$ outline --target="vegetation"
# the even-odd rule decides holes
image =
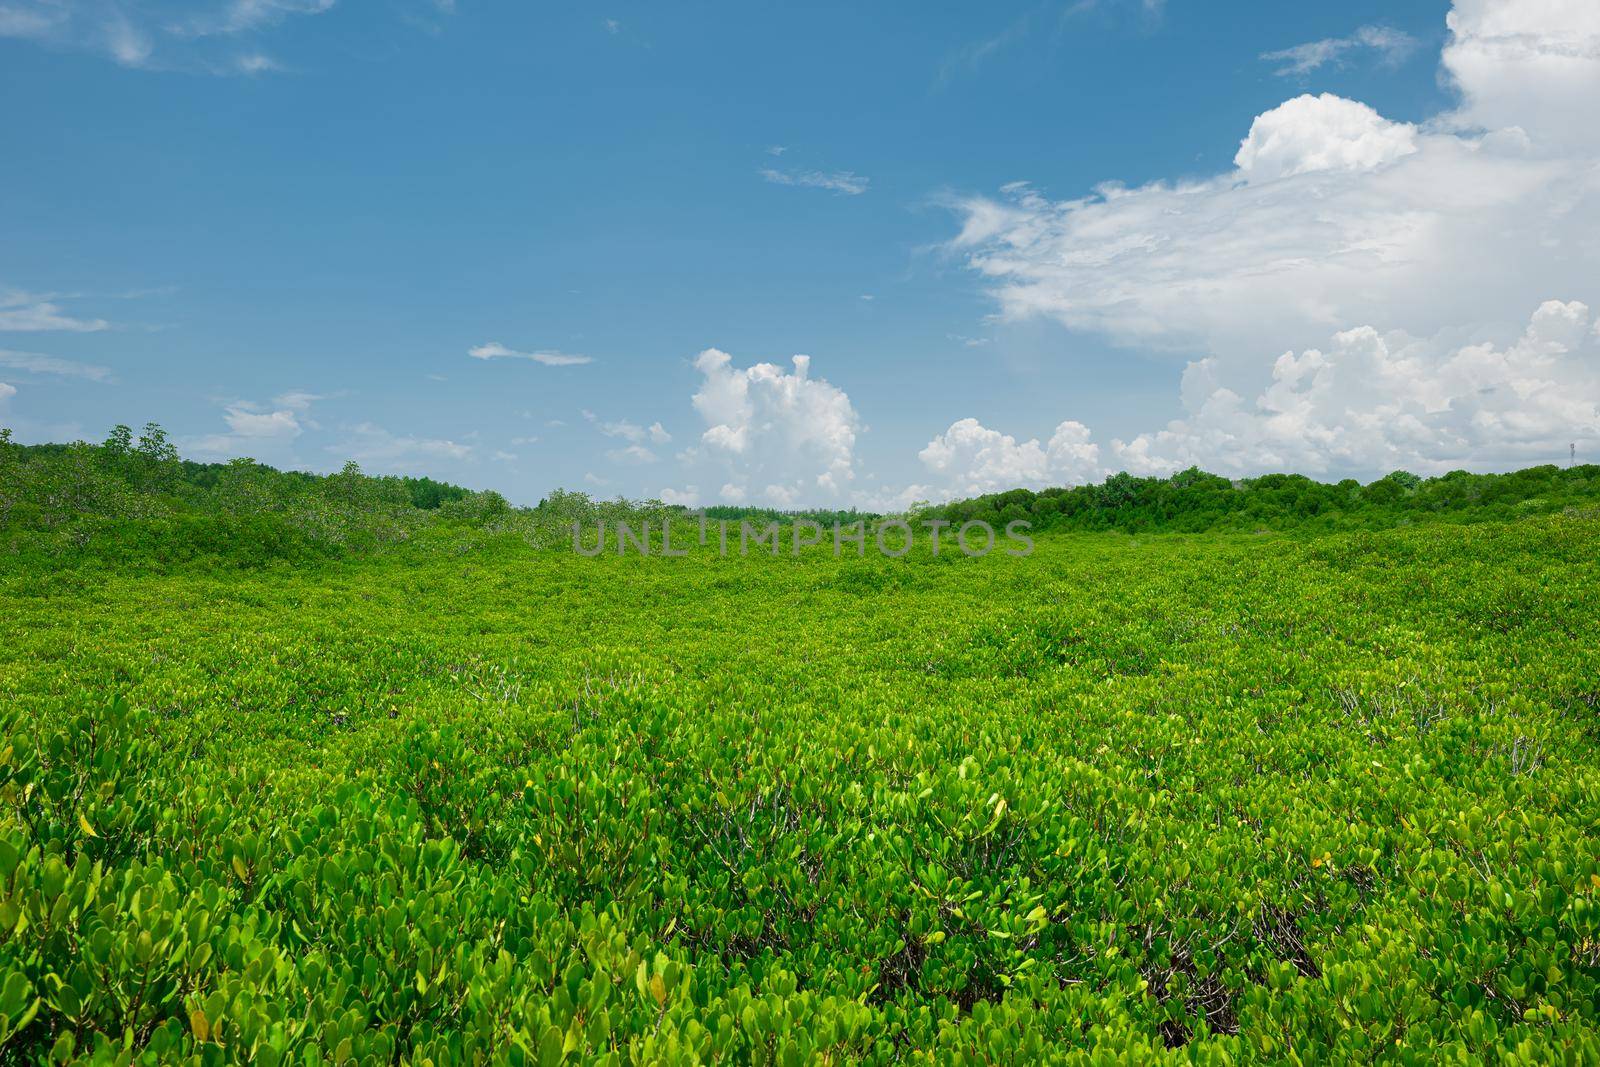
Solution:
[[[491,496],[344,474],[319,479],[248,466],[184,468],[150,434],[126,447],[4,452],[13,564],[0,570],[0,1061],[116,1063],[1265,1062],[1597,1062],[1600,1048],[1600,629],[1593,607],[1600,525],[1592,511],[1370,531],[1142,536],[1061,533],[1039,537],[1032,556],[835,557],[827,544],[790,556],[587,557],[541,549]],[[189,549],[206,523],[269,545],[262,513],[316,565],[208,566],[249,557],[223,539],[209,555]],[[562,493],[527,511],[543,519],[602,505]],[[64,469],[93,475],[88,491],[47,483]]]
[[[983,520],[997,526],[1015,519],[1029,520],[1039,530],[1121,530],[1130,532],[1282,529],[1378,529],[1431,520],[1469,522],[1506,520],[1522,515],[1558,512],[1571,507],[1593,507],[1600,498],[1600,466],[1586,465],[1563,469],[1549,464],[1507,474],[1476,475],[1461,470],[1428,480],[1400,470],[1364,486],[1351,478],[1330,485],[1297,475],[1275,474],[1236,482],[1192,468],[1167,478],[1138,478],[1121,472],[1101,484],[1033,491],[1018,489],[925,509],[927,515],[957,522]]]
[[[233,566],[348,558],[405,543],[462,548],[486,537],[508,536],[539,547],[567,543],[572,524],[660,521],[686,518],[689,509],[656,501],[595,500],[583,493],[558,490],[533,507],[515,507],[498,493],[474,491],[426,478],[366,476],[354,462],[329,476],[279,471],[249,459],[204,464],[181,460],[160,426],[148,423],[136,440],[127,426],[115,427],[104,444],[19,446],[0,429],[0,566],[96,562],[164,566],[201,560]],[[1350,479],[1332,485],[1289,474],[1235,482],[1193,469],[1162,479],[1117,474],[1099,485],[1003,493],[913,510],[913,518],[987,522],[996,529],[1023,519],[1036,530],[1156,532],[1377,529],[1428,521],[1481,522],[1589,508],[1600,505],[1600,466],[1562,468],[1547,465],[1500,476],[1456,472],[1429,480],[1399,471],[1364,486]],[[880,515],[853,510],[787,510],[719,505],[702,509],[709,520],[787,523],[805,519],[826,526],[876,521]]]
[[[19,446],[0,429],[0,567],[88,562],[158,566],[205,561],[233,566],[257,566],[273,562],[305,563],[365,555],[384,548],[415,542],[458,549],[483,537],[508,536],[536,546],[568,542],[573,521],[592,529],[596,523],[684,517],[688,509],[658,501],[596,500],[580,492],[558,490],[531,508],[513,507],[500,493],[473,491],[427,478],[366,476],[353,461],[331,476],[279,471],[249,459],[207,464],[181,460],[161,426],[149,423],[136,441],[129,427],[116,426],[104,444]],[[706,509],[709,518],[727,520],[855,522],[877,517],[856,511],[810,510],[787,511],[723,506]]]

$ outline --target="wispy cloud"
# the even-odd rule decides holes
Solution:
[[[465,460],[473,454],[472,446],[445,439],[420,437],[412,435],[396,435],[374,423],[362,423],[350,428],[348,437],[342,442],[327,446],[327,452],[368,465],[383,467],[402,466],[406,463],[431,460]]]
[[[1076,18],[1107,9],[1137,7],[1143,23],[1152,26],[1160,23],[1164,14],[1164,0],[1045,0],[1025,10],[1000,29],[952,51],[940,66],[934,87],[942,88],[961,75],[973,75],[996,56],[1032,38],[1051,38],[1061,34]]]
[[[470,348],[468,353],[471,357],[483,360],[502,358],[524,359],[549,366],[572,366],[588,364],[594,362],[591,357],[552,350],[543,350],[527,352],[511,349],[498,342],[491,342]]]
[[[947,57],[940,68],[936,84],[941,86],[949,82],[959,74],[975,72],[991,58],[1027,36],[1033,28],[1037,20],[1050,9],[1051,5],[1045,4],[1033,7],[1014,19],[999,31],[958,49]]]
[[[617,18],[608,17],[603,19],[603,24],[608,33],[615,35],[621,31],[622,23]]]
[[[237,57],[234,62],[234,66],[239,73],[250,75],[282,71],[284,67],[271,57],[261,53],[252,53]]]
[[[306,412],[313,403],[329,399],[327,396],[301,391],[289,391],[274,398],[274,404],[294,412]]]
[[[625,419],[613,421],[602,420],[595,412],[586,409],[582,411],[583,418],[596,427],[599,431],[607,436],[628,441],[637,445],[649,441],[656,444],[669,443],[672,439],[671,435],[658,420],[647,428]]]
[[[633,444],[620,449],[611,450],[606,453],[608,459],[614,462],[644,464],[657,462],[658,458],[654,453],[644,446],[639,444]]]
[[[0,367],[27,372],[88,380],[98,382],[110,382],[114,380],[112,372],[109,368],[55,357],[37,353],[0,349]]]
[[[847,195],[860,195],[867,191],[871,179],[848,171],[826,172],[816,170],[782,171],[772,168],[763,168],[759,172],[764,179],[775,184],[825,189]]]
[[[229,0],[225,3],[187,4],[171,0],[151,0],[135,4],[104,0],[0,0],[0,36],[102,54],[125,68],[185,70],[223,75],[256,75],[285,69],[273,58],[256,50],[236,51],[241,41],[290,17],[320,15],[334,8],[336,0]],[[441,14],[450,12],[449,0],[435,0],[434,6]]]
[[[1273,71],[1276,75],[1288,77],[1303,77],[1328,64],[1343,64],[1352,53],[1369,52],[1375,54],[1380,64],[1392,67],[1402,63],[1420,47],[1420,40],[1402,31],[1379,25],[1367,25],[1347,37],[1327,38],[1279,50],[1262,53],[1261,60],[1282,64]]]
[[[334,7],[336,0],[233,0],[218,10],[204,13],[170,25],[167,31],[179,36],[235,35],[277,23],[292,15],[313,15],[325,13]]]
[[[0,331],[54,331],[93,332],[108,329],[110,324],[102,319],[83,319],[66,314],[53,299],[55,294],[31,294],[14,290],[0,292]]]

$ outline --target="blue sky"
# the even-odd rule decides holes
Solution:
[[[1020,484],[1064,484],[1123,468],[1153,474],[1194,461],[1228,473],[1290,468],[1319,475],[1522,465],[1594,436],[1595,140],[1579,127],[1598,59],[1573,66],[1571,45],[1600,39],[1593,7],[1578,0],[1458,0],[1392,4],[1207,3],[514,5],[255,0],[213,4],[0,0],[0,94],[8,106],[0,251],[0,416],[24,440],[101,438],[114,422],[162,421],[193,459],[250,455],[278,465],[434,474],[531,502],[555,486],[675,500],[886,505]],[[1383,396],[1351,391],[1355,380],[1392,379]],[[1493,253],[1479,269],[1461,265],[1466,248]]]

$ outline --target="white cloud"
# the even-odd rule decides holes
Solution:
[[[217,74],[257,74],[282,69],[273,59],[259,52],[236,53],[223,41],[235,41],[292,16],[323,14],[334,6],[334,0],[236,0],[202,8],[170,0],[152,0],[136,4],[102,0],[9,0],[0,6],[0,37],[23,39],[50,46],[99,53],[126,67],[140,69],[178,69]]]
[[[619,19],[607,17],[603,21],[603,25],[610,34],[614,35],[620,32],[622,25]]]
[[[294,392],[277,397],[272,408],[244,400],[229,402],[223,406],[223,418],[228,432],[179,439],[180,451],[207,458],[227,458],[247,455],[259,459],[267,458],[293,463],[292,446],[308,426],[316,427],[305,415],[312,403],[323,398],[307,393]]]
[[[110,368],[50,356],[37,353],[0,349],[0,366],[27,372],[82,379],[99,382],[109,382],[114,379]]]
[[[1600,141],[1595,101],[1600,98],[1600,5],[1590,0],[1456,0],[1446,20],[1451,34],[1442,54],[1443,66],[1464,99],[1456,121],[1488,130],[1520,126],[1531,138],[1536,150],[1582,151],[1591,157]]]
[[[102,319],[81,319],[63,313],[62,308],[47,296],[13,291],[0,292],[0,331],[51,331],[94,332],[109,329],[109,323]]]
[[[1325,93],[1319,96],[1301,95],[1257,117],[1234,159],[1240,177],[1247,183],[1267,182],[1303,174],[1339,171],[1369,171],[1416,152],[1416,128],[1408,124],[1391,122],[1364,104]]]
[[[1600,128],[1600,6],[1587,0],[1456,0],[1442,64],[1461,96],[1459,108],[1417,125],[1391,121],[1362,103],[1326,94],[1294,98],[1254,119],[1229,172],[1197,181],[1126,187],[1108,183],[1083,199],[1053,202],[1022,182],[958,204],[964,224],[953,245],[991,285],[1003,319],[1046,318],[1129,345],[1190,354],[1180,388],[1186,414],[1163,428],[1095,449],[1086,430],[1066,442],[1062,469],[1090,478],[1119,469],[1158,474],[1193,464],[1233,475],[1285,470],[1369,476],[1402,466],[1425,474],[1463,466],[1500,468],[1559,459],[1569,442],[1600,438],[1600,343],[1582,303],[1600,270]],[[1048,448],[963,420],[930,441],[921,456],[948,492],[1063,481]]]
[[[241,73],[251,75],[280,71],[284,68],[270,56],[260,53],[250,53],[236,58],[235,67]]]
[[[1249,403],[1217,381],[1211,359],[1192,364],[1184,377],[1184,403],[1189,413],[1163,430],[1112,445],[1118,463],[1137,473],[1161,473],[1195,464],[1226,474],[1288,469],[1310,473],[1372,473],[1402,468],[1434,474],[1465,466],[1503,468],[1557,460],[1569,442],[1594,442],[1600,435],[1600,339],[1591,327],[1589,308],[1580,302],[1547,301],[1537,309],[1519,339],[1503,347],[1490,343],[1452,345],[1359,327],[1336,334],[1329,349],[1283,353],[1272,366],[1270,383]]]
[[[313,403],[328,399],[324,396],[301,391],[292,391],[280,395],[274,399],[273,403],[294,412],[305,412]]]
[[[639,444],[634,444],[618,449],[610,450],[606,453],[607,458],[615,462],[640,464],[653,463],[659,458],[647,448]]]
[[[636,445],[649,441],[658,444],[671,442],[671,436],[658,421],[646,428],[625,419],[610,421],[603,420],[593,411],[585,409],[581,413],[585,420],[594,425],[599,431],[607,436],[624,440]],[[559,422],[550,425],[561,425]]]
[[[918,455],[923,464],[940,479],[944,495],[970,496],[1010,488],[1073,484],[1093,479],[1099,472],[1099,447],[1091,443],[1088,428],[1075,421],[1062,421],[1046,446],[1034,439],[1019,443],[1014,437],[982,426],[975,418],[961,419],[931,441]]]
[[[1081,200],[1051,201],[1025,184],[958,203],[964,226],[952,245],[989,282],[1003,318],[1045,317],[1129,345],[1211,355],[1227,366],[1255,363],[1287,347],[1306,347],[1354,323],[1375,322],[1416,334],[1514,328],[1529,308],[1600,270],[1600,123],[1593,122],[1593,100],[1600,97],[1600,48],[1595,45],[1600,5],[1542,0],[1462,0],[1453,13],[1444,64],[1463,92],[1463,108],[1418,126],[1390,121],[1363,104],[1328,95],[1298,97],[1257,117],[1239,148],[1235,168],[1209,179],[1128,188],[1109,183]]]
[[[1353,53],[1368,51],[1375,53],[1379,62],[1386,66],[1397,66],[1417,50],[1420,44],[1416,38],[1402,31],[1379,25],[1368,25],[1360,28],[1348,37],[1323,39],[1280,50],[1263,53],[1260,59],[1283,64],[1273,72],[1282,76],[1302,77],[1329,63],[1340,64]]]
[[[1582,302],[1547,301],[1540,305],[1515,341],[1454,344],[1443,338],[1420,339],[1363,326],[1337,332],[1327,348],[1282,353],[1272,365],[1269,380],[1249,400],[1223,383],[1222,369],[1213,357],[1191,362],[1182,377],[1181,396],[1186,415],[1163,428],[1099,449],[1082,423],[1062,422],[1047,446],[1014,438],[964,418],[930,441],[919,456],[937,479],[931,497],[969,496],[1021,486],[1064,485],[1096,480],[1119,470],[1158,477],[1192,466],[1236,477],[1283,470],[1322,476],[1373,476],[1400,468],[1431,475],[1461,468],[1506,469],[1561,460],[1570,442],[1589,449],[1600,443],[1600,326]]]
[[[233,436],[245,438],[291,439],[300,435],[303,431],[296,414],[291,410],[255,411],[243,405],[231,405],[225,411],[224,417]]]
[[[848,171],[824,172],[816,170],[782,171],[772,168],[763,168],[758,173],[769,182],[775,184],[825,189],[847,195],[859,195],[867,192],[871,179]]]
[[[735,368],[731,355],[709,348],[697,356],[695,366],[703,377],[692,403],[706,425],[699,442],[681,456],[688,464],[724,481],[720,496],[726,500],[749,498],[755,488],[770,501],[788,498],[810,500],[843,498],[855,475],[855,442],[862,425],[846,393],[824,380],[809,377],[810,357],[794,356],[790,372],[770,362]]]
[[[0,382],[0,407],[5,406],[11,399],[17,395],[17,389],[13,386],[4,382]]]
[[[471,446],[445,439],[419,437],[414,435],[397,435],[376,424],[367,422],[351,427],[344,442],[327,446],[328,452],[356,461],[362,465],[382,469],[398,469],[414,463],[430,461],[459,461],[468,459],[474,452]]]
[[[468,353],[471,357],[483,360],[489,360],[497,358],[511,358],[528,360],[549,366],[572,366],[593,363],[592,357],[569,354],[551,350],[527,352],[513,350],[497,342],[490,342],[469,349]]]
[[[0,8],[0,36],[27,39],[45,39],[54,33],[67,16],[66,8],[56,4],[35,3],[19,6],[7,5]]]
[[[668,487],[660,491],[659,498],[663,503],[695,508],[699,503],[698,488],[693,485],[687,485],[681,490]]]
[[[313,15],[325,13],[335,7],[335,0],[232,0],[219,10],[198,15],[170,27],[170,32],[183,36],[235,35],[276,23],[291,15]]]

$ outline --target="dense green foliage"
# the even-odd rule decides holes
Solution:
[[[1015,519],[1029,520],[1039,530],[1179,531],[1387,528],[1424,520],[1493,521],[1600,504],[1600,466],[1584,465],[1564,469],[1546,465],[1507,474],[1476,475],[1461,470],[1428,480],[1400,470],[1364,486],[1352,479],[1329,484],[1294,475],[1275,474],[1235,482],[1191,468],[1167,478],[1137,478],[1122,472],[1100,484],[1040,491],[1017,489],[926,509],[927,515],[957,522],[984,520],[997,527]]]
[[[1577,515],[1313,537],[1045,535],[1032,556],[789,557],[586,558],[497,536],[278,570],[10,568],[0,589],[0,1058],[168,1063],[1015,1062],[1078,1058],[1100,1062],[1591,1062],[1600,1061],[1600,622],[1593,611],[1600,523]]]
[[[456,544],[475,535],[512,535],[532,544],[554,544],[566,536],[567,524],[680,511],[655,502],[595,501],[580,493],[557,492],[536,508],[514,508],[496,492],[477,492],[425,478],[368,477],[353,462],[332,476],[280,471],[244,458],[220,465],[181,461],[160,428],[152,423],[135,443],[126,427],[118,427],[104,445],[18,446],[0,435],[0,567],[90,561],[118,563],[171,564],[205,560],[249,567],[276,561],[303,563],[357,556],[403,543]]]
[[[207,561],[235,566],[258,566],[272,562],[305,563],[364,555],[400,544],[461,547],[487,537],[504,536],[542,547],[568,542],[573,521],[593,530],[597,523],[659,521],[670,516],[682,521],[687,509],[658,501],[596,500],[582,493],[557,490],[531,508],[511,506],[499,493],[474,491],[428,478],[366,476],[354,462],[331,476],[279,471],[246,458],[212,465],[181,460],[160,426],[149,423],[136,441],[128,427],[116,426],[104,444],[20,446],[0,428],[0,569],[21,565],[56,566],[63,562],[162,565]],[[854,511],[789,511],[721,506],[707,510],[711,518],[765,521],[855,522],[875,517]]]
[[[160,426],[148,423],[137,439],[127,427],[117,426],[104,444],[18,446],[0,429],[0,568],[88,562],[166,566],[199,561],[253,567],[278,561],[298,564],[364,555],[399,544],[463,547],[498,535],[545,547],[568,543],[573,521],[592,531],[599,522],[691,522],[686,508],[657,501],[595,500],[583,493],[557,490],[533,507],[515,507],[498,493],[474,491],[426,478],[366,476],[354,462],[333,476],[279,471],[248,459],[208,464],[181,460]],[[1325,485],[1300,476],[1270,475],[1237,483],[1193,469],[1162,479],[1117,474],[1101,484],[1037,492],[1023,489],[935,506],[915,506],[912,517],[962,523],[982,519],[998,530],[1020,518],[1037,530],[1156,532],[1379,529],[1433,520],[1467,523],[1600,507],[1600,466],[1543,467],[1502,475],[1451,474],[1428,480],[1400,471],[1365,486],[1351,480]],[[807,520],[828,527],[878,520],[876,514],[851,510],[790,510],[720,505],[702,509],[707,519],[758,524]]]

